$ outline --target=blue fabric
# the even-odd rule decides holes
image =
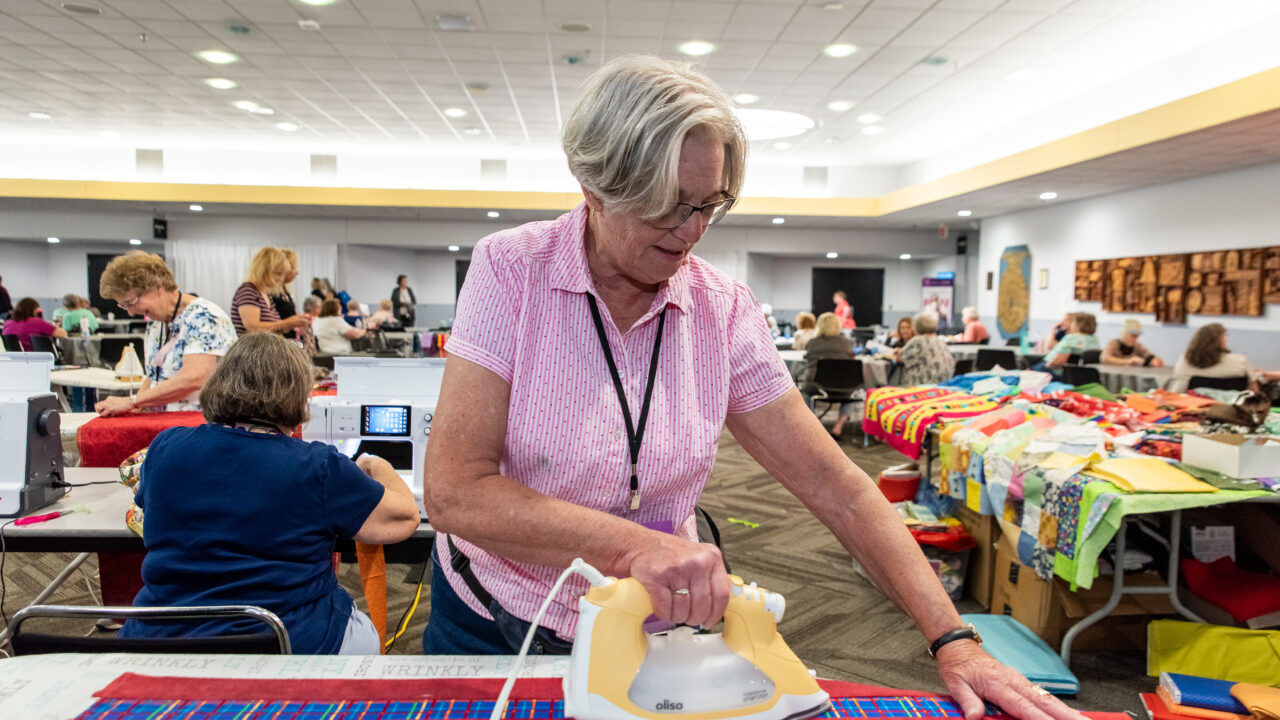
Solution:
[[[134,606],[194,606],[244,603],[263,607],[278,615],[288,629],[294,654],[333,654],[339,650],[353,605],[351,597],[337,583],[331,560],[336,537],[353,537],[380,501],[385,489],[330,445],[208,424],[164,430],[150,445],[135,501],[147,513],[144,540],[148,553],[141,567],[145,586],[134,599]],[[121,637],[175,637],[261,632],[260,622],[246,619],[200,623],[125,624]]]

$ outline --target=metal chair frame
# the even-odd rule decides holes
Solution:
[[[248,605],[230,605],[186,607],[71,606],[65,605],[31,605],[15,613],[9,626],[10,640],[15,655],[74,651],[85,652],[89,647],[100,648],[100,652],[241,653],[245,651],[229,645],[240,638],[245,646],[264,645],[267,637],[273,638],[280,654],[292,654],[288,633],[281,620],[273,613],[260,607]],[[23,634],[20,629],[25,621],[38,617],[69,618],[105,618],[145,620],[206,620],[249,617],[265,623],[271,631],[252,635],[124,639],[114,637],[88,638],[31,633]],[[157,647],[173,648],[160,651]]]

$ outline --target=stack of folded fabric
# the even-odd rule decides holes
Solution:
[[[1280,578],[1248,571],[1238,567],[1230,556],[1225,556],[1207,564],[1189,557],[1181,560],[1181,569],[1189,587],[1195,595],[1229,612],[1236,621],[1255,629],[1280,625]]]
[[[1280,688],[1174,673],[1162,672],[1156,693],[1144,693],[1141,697],[1151,720],[1280,720]]]

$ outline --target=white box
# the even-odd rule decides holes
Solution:
[[[1194,558],[1205,563],[1211,563],[1223,557],[1229,557],[1233,562],[1235,559],[1234,526],[1219,526],[1191,527],[1191,551]]]
[[[1243,478],[1272,477],[1280,475],[1280,438],[1272,436],[1247,436],[1226,433],[1210,435],[1187,435],[1183,438],[1182,463],[1215,471],[1230,477]]]

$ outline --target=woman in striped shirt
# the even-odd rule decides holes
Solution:
[[[282,320],[270,296],[283,292],[285,280],[292,268],[284,252],[275,247],[264,247],[257,252],[251,261],[247,280],[238,287],[233,297],[230,316],[239,337],[254,332],[271,332],[285,334],[310,322],[305,316],[296,315]]]

